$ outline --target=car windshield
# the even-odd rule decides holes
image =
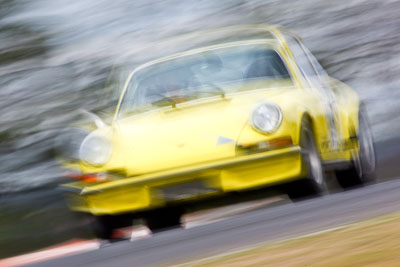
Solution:
[[[172,59],[151,65],[136,72],[129,81],[120,107],[120,115],[138,113],[166,106],[174,106],[180,103],[213,96],[224,96],[231,93],[266,88],[274,88],[293,85],[287,69],[281,58],[276,51],[266,45],[240,45],[209,50],[177,57]]]

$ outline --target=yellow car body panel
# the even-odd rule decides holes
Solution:
[[[80,162],[81,173],[103,173],[106,177],[105,181],[96,183],[78,182],[63,185],[70,190],[70,206],[73,210],[91,213],[96,215],[143,211],[160,207],[172,202],[183,203],[229,192],[246,190],[285,183],[305,176],[299,144],[301,124],[304,115],[311,119],[316,141],[322,161],[329,161],[349,162],[358,150],[357,142],[352,141],[358,130],[358,120],[359,98],[353,90],[340,82],[330,78],[329,83],[336,97],[335,127],[340,137],[336,150],[331,150],[330,126],[325,103],[320,100],[323,96],[314,88],[310,88],[302,77],[299,68],[278,28],[271,27],[267,29],[277,36],[275,40],[255,40],[228,43],[197,49],[171,56],[142,65],[138,70],[150,67],[158,63],[200,52],[229,46],[259,43],[278,51],[291,76],[291,82],[279,81],[274,84],[264,84],[268,89],[248,90],[255,85],[249,82],[244,90],[223,96],[219,95],[182,103],[157,109],[123,118],[119,117],[118,108],[112,125],[95,131],[108,137],[113,145],[113,152],[109,161],[101,166],[93,166]],[[278,129],[272,133],[266,134],[254,130],[249,121],[250,115],[255,105],[264,101],[273,102],[279,106],[282,112],[282,122]],[[270,145],[265,148],[251,152],[245,149],[263,142]],[[125,84],[118,107],[135,70]],[[113,178],[112,172],[122,172],[125,178]],[[192,184],[199,189],[195,192],[190,191]]]

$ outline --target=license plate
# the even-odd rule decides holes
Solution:
[[[209,186],[203,180],[194,181],[178,184],[170,185],[159,188],[162,194],[164,200],[169,201],[173,201],[187,199],[199,196],[210,194],[218,191],[217,189]]]

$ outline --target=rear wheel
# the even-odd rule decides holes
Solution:
[[[375,173],[376,167],[376,162],[374,146],[372,136],[369,125],[366,115],[366,111],[362,108],[360,108],[359,117],[359,129],[357,138],[359,146],[359,150],[358,154],[353,157],[353,160],[350,168],[345,170],[336,170],[336,177],[338,182],[342,188],[347,189],[355,187],[374,182],[376,179]]]
[[[181,223],[181,218],[183,214],[183,210],[176,208],[164,208],[166,209],[162,209],[149,212],[145,217],[145,221],[148,228],[154,233],[176,228],[180,228],[182,226]]]
[[[324,172],[315,139],[314,133],[310,121],[303,118],[301,131],[300,136],[300,145],[302,152],[302,167],[306,174],[306,178],[299,180],[293,182],[288,185],[286,191],[291,200],[295,201],[310,197],[320,196],[326,189],[326,185]]]

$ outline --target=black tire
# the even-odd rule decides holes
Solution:
[[[357,138],[359,145],[359,154],[353,157],[353,160],[350,168],[348,169],[335,171],[336,177],[339,184],[344,190],[349,189],[361,186],[367,184],[375,182],[376,178],[375,174],[376,166],[376,158],[373,140],[365,110],[363,107],[360,107],[359,118],[359,129],[358,133]]]
[[[105,215],[101,216],[93,216],[91,226],[93,232],[96,238],[113,241],[120,240],[120,238],[113,238],[113,234],[114,230],[120,228],[130,226],[132,225],[133,221],[132,217],[127,215]]]
[[[180,228],[182,226],[181,222],[181,218],[183,214],[182,210],[181,210],[177,208],[164,208],[166,209],[161,209],[149,212],[145,217],[145,221],[147,226],[152,232],[153,234],[156,233],[176,228]]]
[[[296,201],[312,197],[320,196],[326,191],[326,187],[325,174],[322,165],[318,150],[317,145],[315,141],[315,136],[313,130],[312,125],[309,119],[304,118],[302,121],[302,125],[300,135],[300,146],[302,150],[302,164],[303,172],[307,175],[303,179],[295,181],[287,185],[287,189],[286,192],[292,201]]]

